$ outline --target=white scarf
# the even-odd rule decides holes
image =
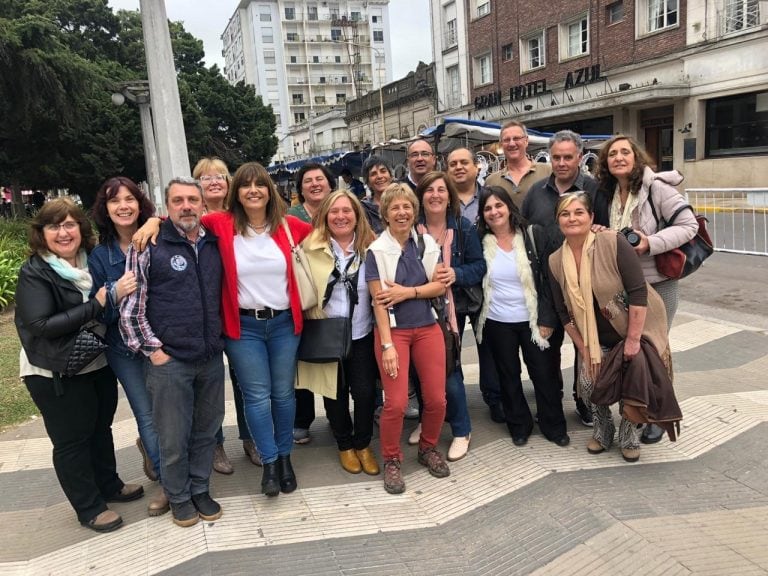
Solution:
[[[83,303],[89,299],[93,283],[92,278],[87,268],[87,256],[85,251],[81,249],[76,256],[77,262],[77,268],[74,267],[65,260],[51,253],[42,255],[42,259],[62,278],[71,282],[80,290],[83,296]]]

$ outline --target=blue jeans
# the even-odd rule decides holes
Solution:
[[[223,355],[219,353],[207,361],[198,363],[180,361],[173,358],[161,366],[148,365],[147,386],[151,394],[153,418],[159,441],[162,484],[171,503],[183,503],[193,496],[209,491],[209,478],[212,470],[214,450],[216,445],[215,435],[222,423],[224,415],[224,372]]]
[[[275,462],[279,456],[290,455],[293,444],[293,428],[295,413],[295,403],[294,388],[296,368],[296,356],[300,337],[294,333],[294,324],[290,311],[285,311],[270,320],[261,320],[248,316],[241,316],[241,339],[226,339],[226,353],[235,370],[243,396],[245,415],[249,430],[264,463]]]
[[[146,452],[153,465],[155,471],[159,475],[161,471],[158,438],[152,418],[152,400],[146,384],[146,373],[148,361],[142,356],[134,356],[112,348],[106,350],[106,357],[109,365],[112,369],[124,390],[137,424],[139,436]]]
[[[461,369],[457,368],[446,378],[446,415],[445,419],[450,425],[453,437],[464,437],[469,435],[471,431],[471,426],[467,403],[465,386]]]

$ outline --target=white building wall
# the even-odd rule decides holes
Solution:
[[[463,108],[468,106],[470,93],[466,25],[466,0],[430,0],[430,10],[433,59],[435,63],[435,78],[438,91],[438,117],[453,116],[467,116]],[[454,66],[458,71],[458,86],[450,80],[450,71]],[[449,21],[455,19],[455,27],[449,27]]]
[[[279,160],[287,160],[303,155],[298,150],[307,148],[304,141],[291,134],[291,127],[338,108],[344,108],[345,102],[391,81],[392,76],[389,5],[389,0],[348,0],[326,1],[298,0],[241,0],[222,37],[228,80],[233,83],[243,80],[253,85],[265,104],[271,104],[278,119],[277,135],[280,142]]]

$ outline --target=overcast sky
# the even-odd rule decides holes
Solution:
[[[390,32],[393,61],[393,79],[398,79],[415,69],[420,60],[426,63],[432,62],[431,49],[429,11],[429,3],[425,0],[390,0],[389,8],[390,20],[395,23]],[[186,30],[204,42],[207,65],[218,64],[223,70],[222,45],[220,36],[238,4],[238,0],[220,0],[216,2],[207,2],[200,0],[165,0],[166,8],[169,19],[183,22]],[[109,0],[109,5],[116,9],[135,10],[139,8],[139,0]]]

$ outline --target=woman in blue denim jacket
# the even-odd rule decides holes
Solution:
[[[145,359],[129,350],[123,342],[119,329],[119,305],[124,296],[135,290],[135,279],[132,272],[125,273],[125,255],[134,233],[154,212],[154,206],[133,181],[125,177],[119,176],[108,179],[97,193],[92,210],[92,214],[99,230],[99,243],[89,255],[88,264],[93,280],[93,292],[105,285],[108,296],[102,319],[107,326],[106,339],[109,347],[106,353],[107,361],[122,385],[136,420],[139,434],[137,445],[142,454],[144,471],[150,480],[158,480],[159,462],[158,440],[152,419],[152,405],[145,381]],[[157,496],[149,502],[149,514],[154,517],[168,511],[168,502],[161,488]]]
[[[430,234],[441,248],[442,263],[437,270],[437,278],[450,288],[446,293],[448,304],[448,319],[453,332],[463,334],[463,326],[458,325],[455,304],[461,288],[480,285],[486,271],[486,265],[476,228],[468,220],[460,215],[460,204],[457,193],[452,183],[443,172],[430,172],[424,176],[417,187],[416,194],[421,206],[417,229],[420,234]],[[468,451],[471,438],[471,424],[468,411],[462,371],[459,365],[453,372],[447,375],[446,388],[446,420],[451,427],[453,439],[447,455],[449,462],[463,458]],[[409,439],[409,443],[417,443],[420,430],[418,426]],[[465,316],[460,316],[461,320],[465,320]]]

